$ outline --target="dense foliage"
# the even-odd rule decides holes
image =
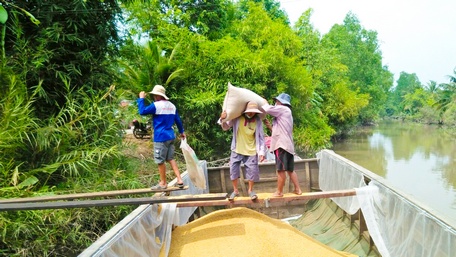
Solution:
[[[435,81],[429,81],[425,86],[420,82],[416,74],[409,74],[402,71],[395,87],[390,91],[387,101],[385,105],[386,115],[393,118],[403,120],[409,120],[422,123],[433,124],[437,124],[449,126],[454,126],[456,122],[454,111],[456,107],[456,67],[452,75],[448,75],[449,81],[448,83],[437,84]]]
[[[77,90],[82,87],[92,91],[105,90],[109,87],[113,80],[107,64],[108,56],[115,54],[119,41],[117,29],[121,10],[116,0],[96,1],[69,1],[65,0],[47,1],[37,1],[16,0],[12,1],[5,1],[7,10],[11,10],[10,17],[6,24],[6,33],[4,39],[7,65],[11,65],[16,73],[22,73],[27,81],[26,85],[28,92],[32,91],[34,86],[40,84],[47,93],[46,98],[38,94],[36,102],[32,103],[37,115],[44,118],[50,113],[56,113],[63,107],[67,90],[64,85],[68,83],[70,91]],[[22,8],[34,16],[33,20],[12,5]]]
[[[136,3],[127,6],[130,15],[128,19],[136,29],[131,37],[140,37],[159,45],[165,58],[170,58],[168,63],[173,65],[171,70],[180,72],[165,84],[169,93],[180,108],[191,143],[204,159],[218,158],[228,152],[227,143],[231,139],[229,134],[221,132],[216,122],[221,112],[221,108],[228,81],[237,86],[250,89],[269,100],[282,92],[288,92],[292,97],[296,132],[295,140],[303,155],[310,156],[323,147],[329,147],[331,138],[334,134],[345,132],[360,122],[366,122],[378,117],[380,107],[372,102],[381,96],[380,102],[384,101],[388,88],[383,78],[392,76],[381,64],[381,55],[378,50],[375,33],[363,30],[357,20],[350,16],[346,24],[339,26],[348,30],[355,23],[357,30],[339,33],[340,39],[325,40],[310,25],[311,11],[304,14],[293,30],[289,25],[288,19],[275,1],[241,1],[236,5],[229,1],[219,2],[219,8],[232,19],[222,19],[217,37],[207,36],[205,31],[193,29],[202,24],[210,23],[211,19],[204,19],[205,7],[199,8],[200,15],[197,24],[189,25],[190,20],[176,11],[164,11],[163,4],[169,5],[169,1],[153,1],[146,6]],[[363,75],[367,68],[372,76],[361,80],[349,77],[363,77],[352,70],[357,67],[350,67],[349,56],[339,42],[348,42],[353,34],[358,47],[365,49],[356,58],[363,60],[374,60],[364,65]],[[145,69],[135,69],[137,78],[154,78],[150,74],[157,72],[152,68],[161,65],[144,65],[152,62],[150,57],[144,60],[143,54],[138,54],[128,60],[128,67],[150,67]],[[124,80],[119,81],[118,87],[139,90],[138,85],[144,90],[150,90],[154,83],[166,83],[156,78],[146,83],[142,82],[132,85]],[[129,52],[140,45],[146,50],[150,48],[150,43],[140,44],[134,40],[129,40],[124,49]],[[144,19],[137,17],[164,17],[161,19]],[[371,113],[370,117],[362,118],[362,112]],[[373,97],[369,95],[374,92],[379,94]],[[364,81],[374,81],[371,85]]]
[[[276,0],[197,0],[102,1],[94,0],[60,0],[52,1],[0,0],[0,152],[0,196],[6,198],[145,187],[145,181],[140,175],[141,169],[156,170],[154,164],[148,161],[139,163],[124,151],[129,147],[122,143],[122,132],[134,118],[140,118],[136,113],[135,100],[140,91],[150,91],[155,84],[162,84],[181,114],[190,144],[201,159],[212,160],[226,157],[231,136],[230,132],[223,132],[217,124],[228,83],[252,90],[270,101],[282,91],[291,94],[295,127],[294,136],[296,145],[303,157],[313,156],[316,151],[331,146],[331,139],[347,133],[357,125],[371,123],[383,116],[433,123],[452,124],[456,122],[455,112],[456,78],[450,75],[448,83],[439,85],[431,81],[424,87],[415,74],[402,73],[394,88],[392,75],[384,65],[376,32],[365,30],[354,14],[348,13],[342,24],[335,24],[327,34],[321,35],[311,24],[312,9],[307,10],[292,27],[286,14]],[[74,256],[127,214],[132,207],[47,211],[27,211],[0,213],[0,256]],[[119,107],[120,100],[128,100],[131,106],[124,108]]]

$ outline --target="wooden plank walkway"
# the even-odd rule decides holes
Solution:
[[[177,203],[177,207],[219,206],[254,205],[268,207],[276,205],[291,204],[298,204],[313,199],[353,196],[357,194],[353,188],[348,190],[341,190],[333,191],[304,193],[301,195],[297,195],[290,193],[286,194],[282,197],[272,197],[272,193],[260,193],[257,200],[253,201],[248,197],[239,197],[230,202],[228,199],[228,193],[223,193],[192,195],[168,196],[162,196],[156,195],[151,197],[91,200],[63,201],[56,201],[56,197],[41,197],[40,199],[28,198],[15,199],[22,201],[10,202],[4,200],[0,201],[0,211],[38,210],[50,209],[82,208],[127,205],[157,204],[160,203]],[[138,189],[134,190],[127,190],[100,192],[82,194],[84,197],[80,194],[64,195],[58,200],[73,200],[77,198],[107,196],[132,194],[141,192],[146,193],[151,193],[151,189]]]
[[[185,202],[178,202],[176,207],[186,207],[209,206],[238,206],[252,205],[268,207],[275,205],[294,204],[299,204],[306,201],[313,199],[327,198],[340,197],[355,196],[357,192],[353,189],[346,190],[342,190],[319,192],[308,192],[301,195],[296,195],[292,193],[285,194],[283,197],[272,197],[272,193],[259,193],[257,200],[252,201],[249,197],[238,197],[231,201],[227,199],[219,200],[205,201],[197,202],[199,201]]]
[[[106,199],[100,200],[65,201],[37,202],[15,203],[0,203],[0,211],[8,211],[31,210],[54,209],[81,208],[110,206],[129,205],[155,204],[162,203],[185,202],[196,201],[200,202],[227,199],[227,193],[218,193],[216,194],[186,195],[174,196],[158,196],[139,198]]]
[[[168,187],[167,189],[153,190],[151,188],[137,189],[122,190],[106,191],[99,192],[81,193],[61,195],[55,195],[36,197],[17,198],[5,199],[0,199],[0,204],[13,203],[39,202],[53,201],[62,200],[71,200],[83,198],[111,197],[114,196],[126,195],[141,194],[153,193],[162,192],[168,192],[180,190],[187,190],[189,186],[186,186],[182,189],[175,187]]]

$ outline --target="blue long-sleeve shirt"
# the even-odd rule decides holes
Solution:
[[[137,101],[138,107],[138,111],[140,115],[153,115],[153,119],[152,123],[154,130],[154,142],[164,142],[170,140],[175,139],[175,133],[173,127],[174,124],[176,124],[180,134],[184,134],[184,129],[183,124],[180,117],[174,104],[167,100],[162,100],[158,101],[146,106],[144,102],[144,98],[138,98]]]

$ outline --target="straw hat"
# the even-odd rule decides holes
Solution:
[[[163,97],[167,100],[169,100],[169,99],[166,95],[165,93],[166,91],[164,87],[160,85],[155,85],[153,89],[153,90],[149,93],[155,95],[159,95]]]
[[[274,100],[278,100],[280,102],[285,105],[287,105],[291,107],[291,102],[290,104],[291,99],[290,95],[289,95],[285,93],[282,93],[278,96],[273,98]]]
[[[257,113],[262,113],[258,108],[258,104],[255,102],[251,101],[249,102],[248,102],[245,110],[244,113],[250,113],[248,112]]]

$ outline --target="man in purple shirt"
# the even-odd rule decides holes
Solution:
[[[274,151],[277,172],[278,176],[277,183],[277,189],[273,196],[276,197],[283,197],[283,190],[286,179],[286,174],[287,172],[291,180],[294,185],[294,189],[293,193],[300,195],[302,194],[299,184],[298,177],[294,169],[294,156],[295,154],[293,138],[293,120],[290,101],[291,97],[285,93],[281,93],[280,95],[274,98],[275,102],[275,106],[269,105],[266,100],[262,108],[267,113],[274,117],[273,120],[272,127],[267,119],[264,120],[266,125],[272,132],[270,149]]]
[[[160,176],[160,180],[158,184],[152,187],[152,189],[167,189],[166,172],[166,168],[165,161],[169,162],[177,178],[177,184],[179,188],[185,188],[176,162],[174,158],[175,147],[174,146],[175,132],[172,125],[176,124],[181,137],[181,138],[185,138],[183,124],[174,104],[170,102],[165,93],[166,92],[164,87],[160,85],[156,85],[150,93],[154,97],[154,101],[152,104],[145,106],[144,99],[146,95],[145,91],[140,92],[137,101],[139,113],[141,115],[152,115],[153,119],[154,137],[153,136],[154,146],[154,159],[158,166]]]

